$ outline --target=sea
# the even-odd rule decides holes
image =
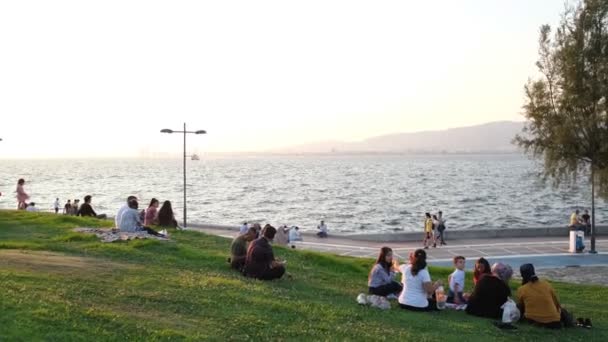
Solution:
[[[350,233],[378,233],[422,230],[424,213],[443,211],[447,229],[477,229],[567,226],[569,216],[574,209],[590,207],[591,197],[589,184],[584,176],[574,184],[562,185],[556,188],[541,179],[541,169],[538,163],[520,154],[406,155],[329,155],[272,156],[203,156],[197,161],[187,160],[188,222],[239,225],[244,221],[296,226],[304,230],[315,230],[320,220],[325,220],[331,232]],[[59,198],[62,205],[68,200],[92,195],[95,211],[113,216],[129,194],[140,198],[140,207],[146,207],[152,197],[172,201],[178,221],[182,221],[183,195],[183,178],[182,159],[174,159],[56,160],[0,160],[0,208],[16,208],[15,189],[18,178],[26,179],[25,190],[41,210],[50,211],[55,198]],[[597,200],[596,221],[599,225],[608,214],[604,200]]]

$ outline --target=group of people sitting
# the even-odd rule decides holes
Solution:
[[[238,235],[233,241],[231,245],[231,255],[228,261],[233,269],[237,270],[247,277],[263,280],[271,280],[281,278],[285,272],[285,262],[275,259],[271,244],[275,238],[277,233],[277,229],[267,223],[262,230],[260,224],[255,224],[243,234]]]
[[[426,252],[421,248],[410,254],[408,264],[399,265],[390,248],[383,247],[375,264],[370,272],[368,280],[369,293],[374,295],[397,298],[401,308],[414,311],[431,311],[438,310],[435,293],[443,285],[441,281],[432,281],[426,262]],[[504,305],[511,298],[511,290],[508,284],[514,272],[508,264],[496,263],[491,267],[486,259],[480,258],[475,265],[473,282],[475,286],[471,294],[465,294],[465,258],[461,256],[454,257],[455,271],[448,277],[449,287],[447,302],[466,306],[465,310],[469,315],[498,319],[502,318]],[[517,307],[521,313],[521,318],[533,324],[549,328],[560,328],[574,325],[571,316],[560,304],[553,288],[548,282],[538,279],[533,264],[525,264],[520,267],[522,286],[517,290],[516,299]],[[394,280],[395,273],[401,273],[401,283]]]
[[[149,205],[146,209],[140,211],[137,196],[129,196],[126,203],[118,211],[115,218],[115,227],[121,231],[126,232],[132,232],[145,231],[149,234],[157,236],[166,237],[167,233],[160,233],[149,227],[152,225],[171,228],[179,228],[173,212],[172,206],[170,201],[165,201],[159,210],[160,203],[156,198],[152,198]]]
[[[106,219],[108,215],[104,214],[97,214],[93,208],[91,203],[92,201],[92,195],[86,195],[83,199],[84,202],[81,206],[79,203],[79,199],[75,199],[73,203],[68,199],[64,206],[63,213],[65,215],[70,215],[88,217],[93,217],[101,219]],[[55,212],[58,213],[58,205],[59,199],[57,198],[54,204]]]
[[[298,226],[287,227],[287,225],[283,225],[278,228],[273,242],[278,245],[283,246],[287,246],[288,244],[303,241]],[[244,222],[239,231],[239,235],[243,235],[247,233],[250,227],[248,223]],[[257,233],[263,229],[259,223],[255,223],[251,227],[255,229]],[[296,247],[293,244],[292,247]]]

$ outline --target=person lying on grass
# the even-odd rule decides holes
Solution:
[[[398,266],[393,257],[393,252],[391,248],[387,247],[382,247],[378,258],[369,275],[368,280],[369,293],[373,295],[384,296],[398,296],[404,287],[398,282],[394,280],[395,273],[398,272]]]
[[[145,231],[149,234],[162,237],[167,237],[163,234],[161,234],[152,229],[148,227],[143,226],[140,217],[138,210],[138,200],[133,199],[128,202],[128,208],[122,212],[119,227],[118,227],[121,232],[134,232]]]
[[[255,227],[250,227],[245,233],[236,237],[233,241],[231,245],[231,255],[228,261],[233,269],[237,270],[242,271],[246,259],[248,243],[249,243],[255,239],[257,233]]]
[[[243,269],[243,273],[245,276],[262,280],[269,280],[281,278],[285,272],[285,262],[276,260],[270,243],[274,238],[276,232],[275,228],[267,224],[262,231],[262,236],[251,243],[248,249],[245,264]]]

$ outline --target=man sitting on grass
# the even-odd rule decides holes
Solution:
[[[103,214],[98,215],[93,209],[91,205],[91,201],[92,197],[88,195],[84,197],[84,202],[80,207],[77,212],[77,216],[83,216],[93,217],[101,219],[105,219],[107,216]]]
[[[231,257],[229,258],[229,262],[232,268],[241,271],[245,263],[246,258],[247,254],[247,244],[255,239],[257,233],[255,227],[249,227],[245,233],[238,236],[234,239],[231,245]]]
[[[141,222],[138,210],[138,201],[133,199],[128,202],[128,208],[122,213],[119,226],[120,231],[125,232],[134,232],[145,231],[149,234],[161,237],[166,237],[166,235],[159,233],[152,229],[148,227],[143,226],[142,222]]]
[[[284,262],[275,260],[272,248],[270,242],[273,240],[276,233],[276,229],[270,225],[266,225],[262,232],[262,236],[251,243],[248,249],[245,264],[243,269],[243,273],[245,276],[263,280],[269,280],[281,278],[285,272]]]

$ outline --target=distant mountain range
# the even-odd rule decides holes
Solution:
[[[326,141],[289,147],[272,151],[276,153],[352,153],[363,152],[367,153],[374,152],[379,153],[383,152],[398,153],[422,153],[426,152],[439,153],[472,153],[493,152],[508,153],[518,151],[512,142],[516,134],[520,133],[523,127],[524,122],[498,121],[479,125],[433,131],[425,131],[410,133],[399,133],[374,137],[358,142]]]

